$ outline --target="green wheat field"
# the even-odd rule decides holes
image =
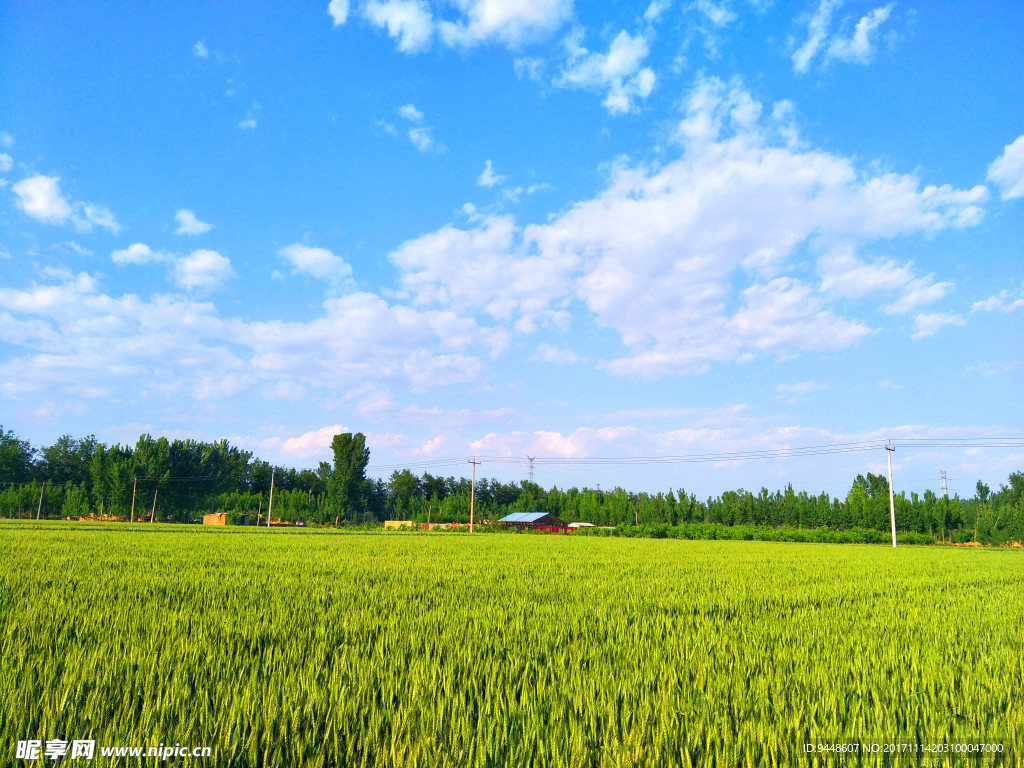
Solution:
[[[208,744],[214,756],[187,763],[222,766],[530,766],[544,768],[600,766],[893,765],[1016,765],[1024,756],[1024,553],[1010,550],[597,538],[560,536],[207,529],[199,527],[3,522],[0,533],[0,764],[12,764],[18,739],[96,739],[98,744]],[[1002,744],[1002,754],[918,756],[807,754],[805,743]]]

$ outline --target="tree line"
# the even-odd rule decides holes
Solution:
[[[397,518],[419,522],[467,522],[469,517],[471,485],[468,479],[397,470],[386,481],[365,476],[370,454],[362,433],[336,435],[331,443],[333,461],[302,470],[270,464],[225,441],[205,442],[142,435],[134,445],[106,445],[92,436],[77,439],[67,435],[39,449],[0,426],[0,517],[94,517],[192,523],[208,512],[226,512],[231,524],[266,519],[273,482],[273,519],[320,524],[362,524]],[[680,488],[657,493],[581,488],[544,488],[528,481],[510,482],[481,478],[476,484],[476,519],[494,521],[512,512],[545,511],[564,519],[608,527],[699,524],[779,528],[889,531],[888,483],[884,475],[867,474],[856,477],[844,499],[792,489],[731,490],[705,500]],[[1024,472],[1015,472],[995,492],[979,480],[972,498],[938,496],[931,491],[895,494],[897,530],[952,542],[1004,543],[1024,540]]]

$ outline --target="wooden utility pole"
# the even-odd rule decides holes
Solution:
[[[886,449],[887,453],[889,488],[890,511],[892,538],[892,545],[895,549],[897,545],[895,516],[894,505],[894,495],[892,477],[891,454],[895,451],[895,447],[891,446],[891,442],[887,441]]]
[[[155,513],[157,498],[158,490],[158,486],[154,491],[153,507],[151,512],[150,523],[155,522]]]
[[[39,521],[41,513],[41,509],[45,487],[46,481],[44,480],[41,488],[38,507],[37,510],[37,515],[36,520]]]
[[[133,492],[131,510],[131,522],[134,523],[134,511],[136,494],[137,480],[136,476],[133,480]]]
[[[474,526],[474,515],[475,493],[475,469],[476,465],[481,463],[474,458],[468,462],[473,465],[472,473],[471,488],[471,500],[470,517],[469,530],[472,534]]]
[[[271,482],[269,503],[268,510],[268,520],[267,527],[270,528],[270,523],[272,511],[273,496],[274,486],[274,478],[275,470],[272,469],[272,478]]]

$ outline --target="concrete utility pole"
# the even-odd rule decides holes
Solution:
[[[154,491],[153,505],[150,519],[150,523],[155,522],[155,513],[157,498],[158,490],[158,486]]]
[[[272,511],[273,496],[274,486],[274,478],[276,470],[272,469],[272,478],[270,490],[270,494],[268,510],[268,518],[267,527],[270,528],[270,523]]]
[[[481,463],[474,458],[468,462],[473,465],[472,473],[471,488],[471,498],[470,521],[469,528],[471,534],[473,532],[474,522],[475,487],[475,471],[476,465]]]
[[[134,523],[134,511],[136,494],[137,480],[136,476],[133,480],[133,492],[131,510],[131,522]]]
[[[892,536],[892,545],[895,549],[897,545],[894,503],[894,495],[892,477],[891,455],[895,451],[895,447],[891,446],[891,442],[887,441],[886,449],[887,453],[889,488],[890,512]]]
[[[37,515],[36,520],[40,520],[41,509],[45,487],[46,481],[44,480],[41,488],[38,507],[37,510]]]

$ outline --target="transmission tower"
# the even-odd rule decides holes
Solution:
[[[948,498],[948,494],[947,479],[946,471],[940,469],[940,487],[943,498]]]
[[[529,463],[529,481],[532,485],[534,482],[534,465],[535,457],[531,457],[527,456]]]

